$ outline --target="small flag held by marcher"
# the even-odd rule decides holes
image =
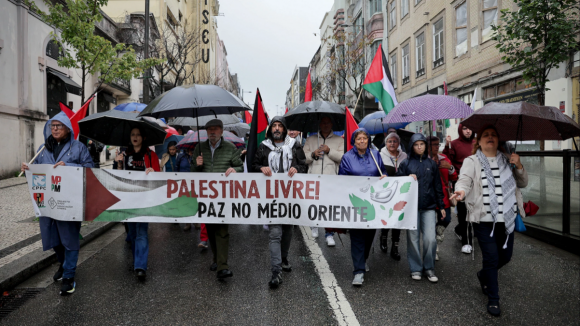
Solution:
[[[312,86],[310,68],[309,69],[309,70],[306,83],[305,95],[304,102],[308,102],[312,101]]]
[[[61,102],[59,104],[61,111],[65,113],[69,119],[73,128],[74,136],[75,134],[77,141],[80,134],[80,129],[78,123],[81,120],[86,117],[89,104],[94,98],[96,94],[93,94],[77,112],[72,111],[70,108]]]
[[[259,89],[257,89],[253,115],[251,119],[252,123],[251,124],[250,134],[248,142],[247,147],[246,163],[248,170],[251,170],[252,163],[258,147],[265,138],[266,136],[266,130],[268,126],[268,121],[264,109]]]
[[[352,147],[351,140],[352,134],[355,130],[359,128],[359,127],[354,118],[350,112],[350,111],[347,106],[346,109],[346,126],[345,137],[344,137],[346,145],[346,149],[345,152],[350,150],[353,146]]]
[[[377,98],[381,104],[386,114],[387,114],[398,104],[395,93],[391,76],[386,58],[381,46],[380,44],[372,62],[363,84],[363,88]]]

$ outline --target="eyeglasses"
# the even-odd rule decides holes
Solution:
[[[59,130],[63,128],[65,126],[62,124],[51,124],[51,129],[54,129]]]

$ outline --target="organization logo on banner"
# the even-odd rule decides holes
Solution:
[[[42,193],[34,193],[33,195],[38,208],[43,208],[45,207],[44,198],[44,194]]]
[[[34,175],[33,173],[32,184],[32,190],[46,190],[46,174],[39,174],[35,173]]]
[[[57,205],[57,203],[55,199],[51,197],[48,202],[51,208],[54,209]]]
[[[51,179],[51,184],[52,182],[51,189],[54,192],[60,192],[61,188],[61,180],[62,180],[61,176],[52,176]]]

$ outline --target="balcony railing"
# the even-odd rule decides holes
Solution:
[[[410,78],[408,75],[406,78],[405,76],[402,80],[402,85],[404,85],[410,82]]]
[[[420,68],[422,69],[417,70],[416,75],[417,78],[421,76],[425,75],[425,68]]]
[[[114,84],[121,87],[125,88],[130,91],[131,89],[130,81],[128,80],[118,78],[114,80],[113,80],[112,84]]]
[[[438,60],[433,61],[433,67],[436,68],[444,64],[444,57],[441,57],[437,59]]]

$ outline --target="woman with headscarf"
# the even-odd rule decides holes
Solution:
[[[463,201],[468,208],[467,220],[473,225],[474,232],[482,252],[482,269],[477,274],[483,294],[488,296],[487,311],[494,316],[499,316],[501,312],[499,302],[498,271],[510,261],[513,252],[515,220],[518,214],[525,218],[522,195],[520,189],[526,187],[528,183],[528,176],[517,154],[506,154],[498,149],[499,141],[499,133],[495,127],[490,125],[481,129],[477,136],[472,155],[464,160],[454,194],[451,198]]]
[[[147,138],[140,128],[135,127],[131,130],[129,135],[130,143],[126,151],[117,155],[115,159],[117,162],[117,169],[124,170],[139,171],[143,171],[147,174],[154,171],[160,172],[159,160],[156,154],[147,147],[146,142]],[[144,280],[146,276],[149,246],[148,245],[148,223],[136,222],[127,222],[128,232],[128,237],[131,241],[133,258],[134,258],[134,270],[139,280]]]
[[[385,166],[386,170],[389,175],[395,175],[398,168],[402,161],[407,158],[407,154],[400,149],[400,138],[396,132],[396,131],[388,134],[385,139],[385,146],[380,150],[380,155]],[[400,255],[398,251],[401,229],[392,229],[392,238],[391,257],[397,261],[401,259]],[[382,229],[380,239],[380,247],[383,252],[388,252],[388,237],[389,229]]]
[[[387,176],[387,172],[378,151],[371,149],[369,133],[363,128],[359,128],[354,131],[351,138],[351,144],[353,147],[343,155],[339,169],[339,175],[370,176],[383,178]],[[368,265],[366,264],[375,235],[376,229],[352,229],[349,231],[351,242],[351,252],[354,268],[354,278],[352,284],[355,286],[362,286],[364,279],[364,274],[369,271]]]

